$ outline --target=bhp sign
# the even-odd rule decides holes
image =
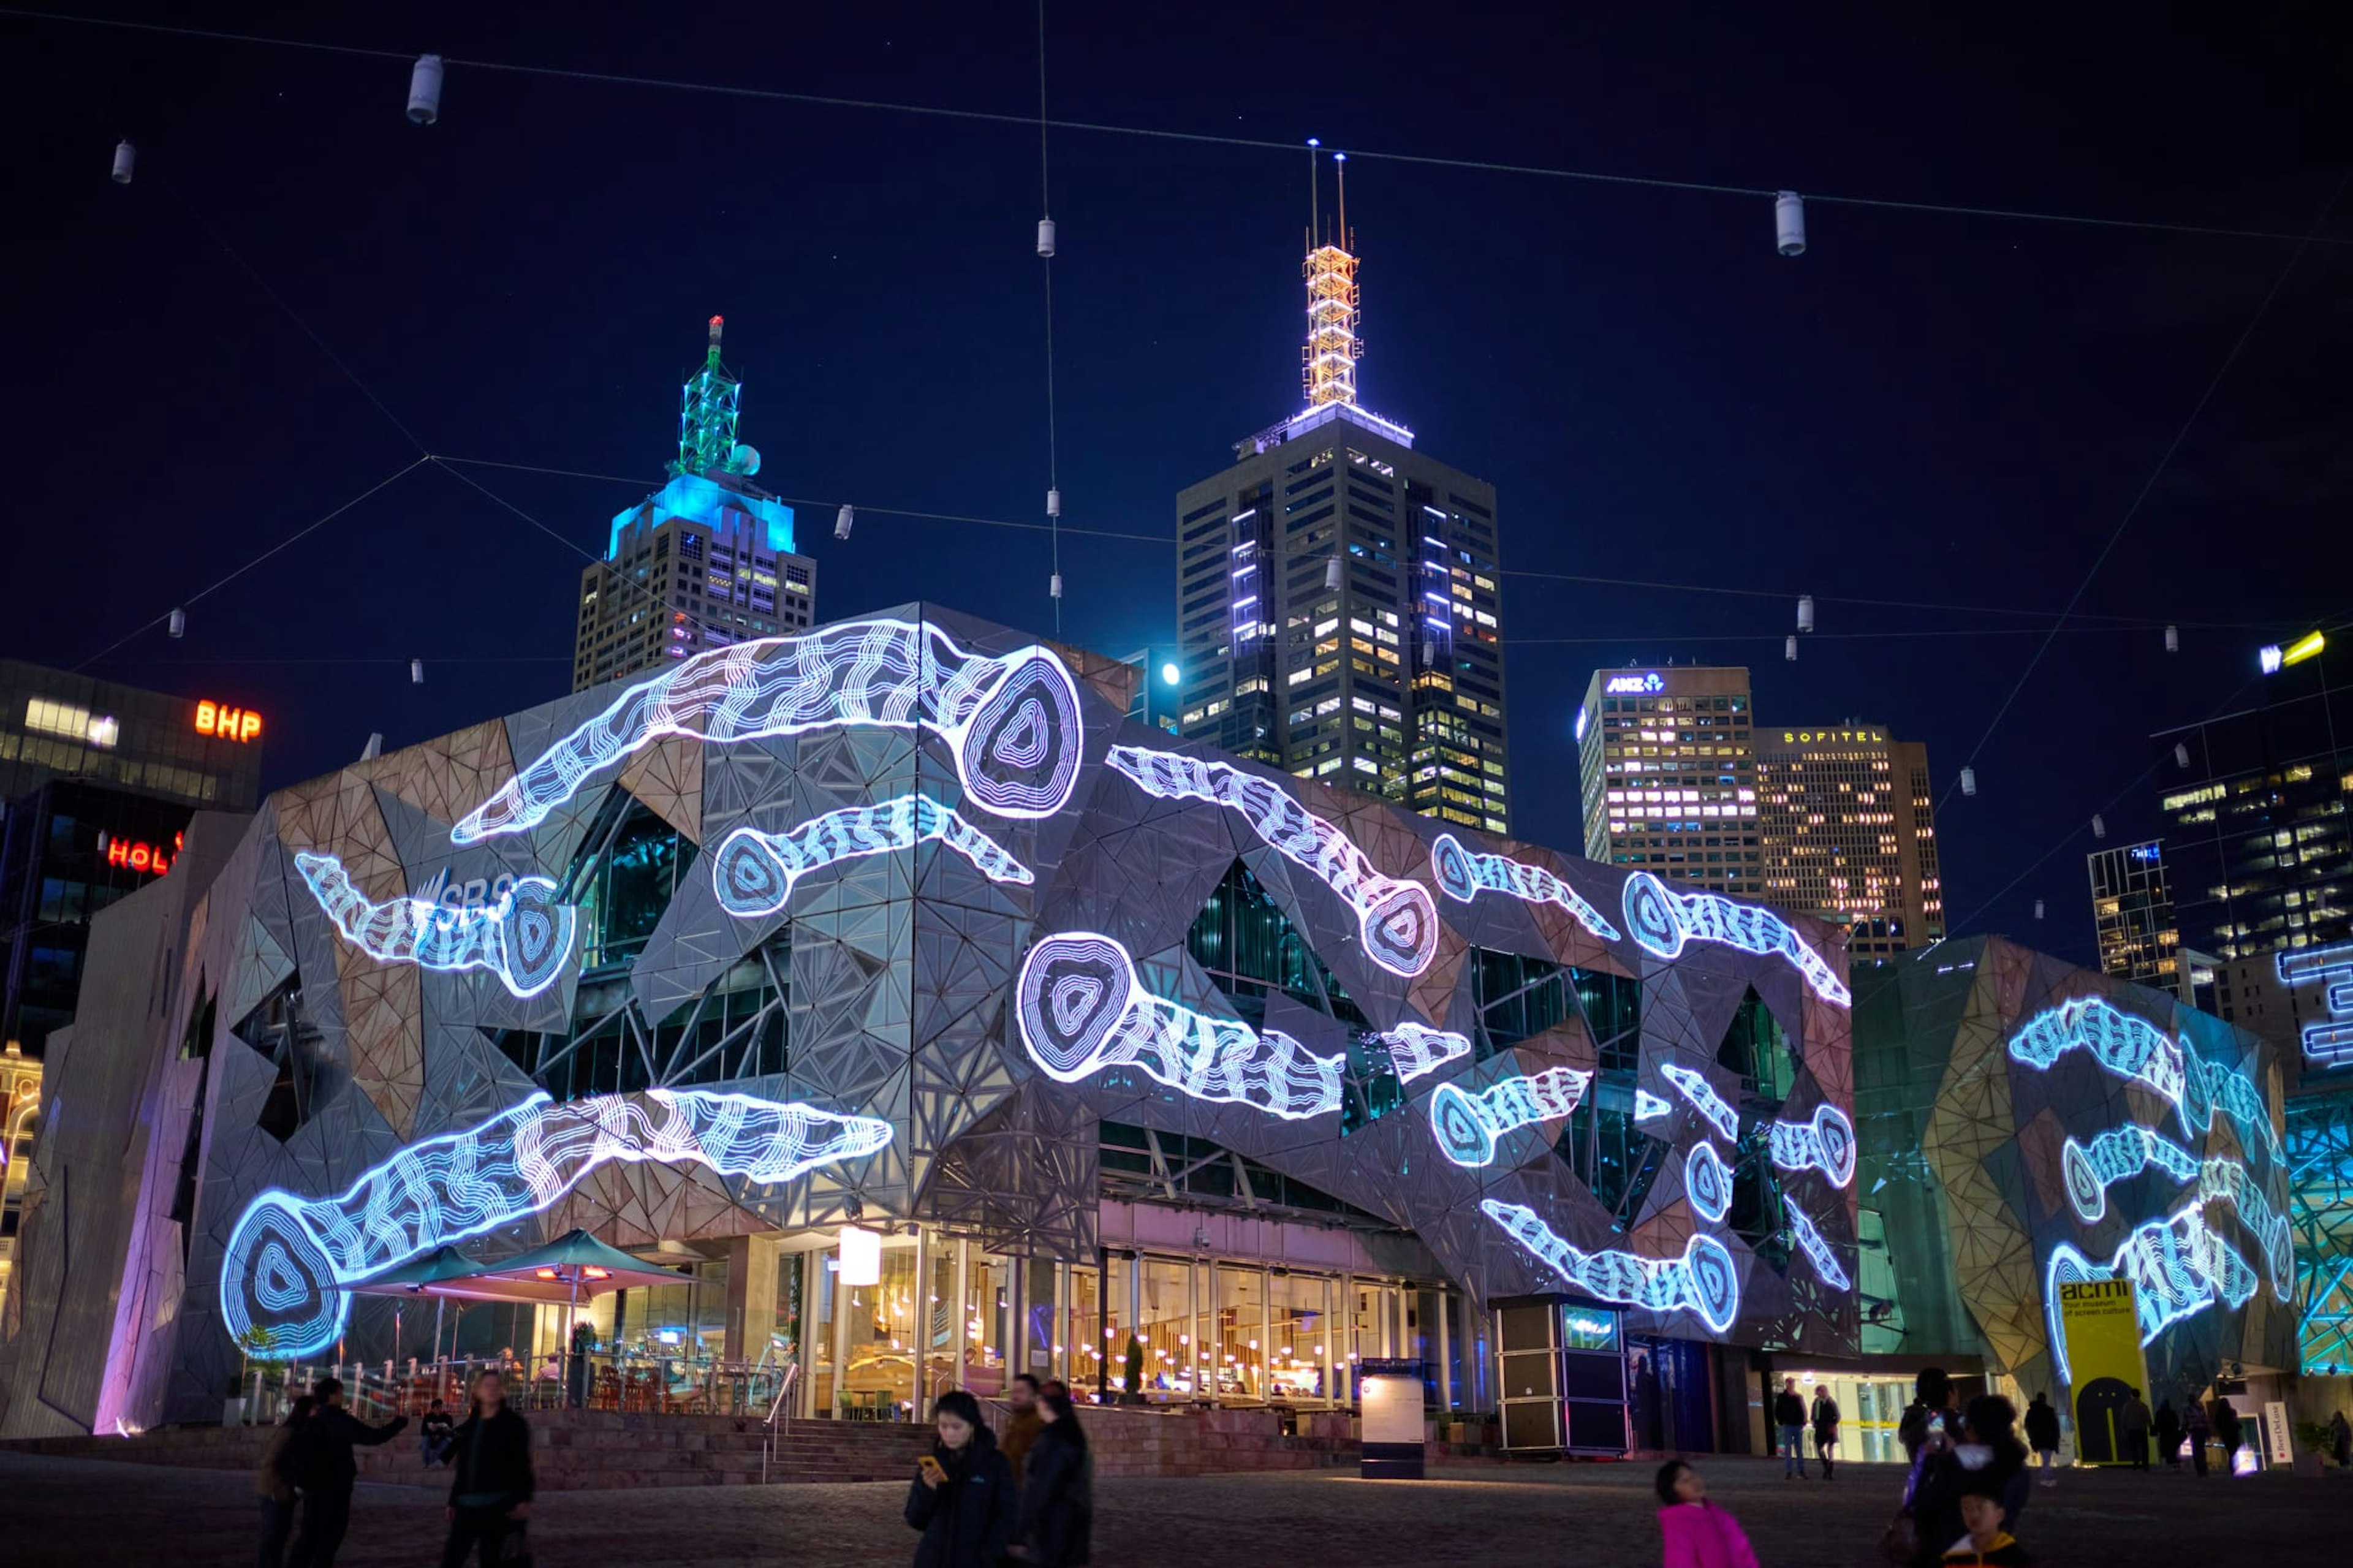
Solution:
[[[208,700],[198,701],[195,727],[199,733],[242,743],[249,742],[259,736],[262,726],[261,717],[254,710],[219,704]]]

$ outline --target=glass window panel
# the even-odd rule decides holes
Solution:
[[[1266,1397],[1268,1358],[1264,1342],[1267,1276],[1255,1265],[1219,1264],[1216,1268],[1216,1298],[1211,1370],[1219,1397],[1260,1400]]]

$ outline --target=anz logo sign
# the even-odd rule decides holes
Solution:
[[[1657,671],[1638,674],[1625,674],[1609,677],[1603,688],[1606,694],[1650,694],[1663,690],[1666,683]]]

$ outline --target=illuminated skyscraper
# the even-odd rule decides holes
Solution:
[[[2181,946],[2173,898],[2159,840],[2089,853],[2087,861],[2101,970],[2106,974],[2179,992]]]
[[[1507,832],[1506,744],[1494,488],[1414,449],[1414,432],[1356,404],[1357,260],[1343,203],[1339,218],[1321,243],[1312,228],[1304,268],[1309,304],[1302,412],[1235,446],[1236,463],[1177,497],[1180,733],[1306,777],[1345,784],[1461,826]]]
[[[1748,671],[1745,668],[1672,667],[1595,671],[1576,718],[1586,851],[1589,858],[1644,868],[1664,878],[1718,891],[1762,897],[1765,888]]]
[[[1849,929],[1849,952],[1863,958],[1879,958],[1934,943],[1947,934],[1926,746],[1892,740],[1883,727],[1848,720],[1833,727],[1759,729],[1756,748],[1757,793],[1766,878],[1765,898],[1776,906],[1818,916]]]
[[[735,440],[741,384],[720,361],[723,318],[710,320],[707,361],[682,386],[678,450],[662,489],[612,520],[607,557],[583,571],[572,689],[625,678],[714,647],[806,628],[813,620],[814,562],[794,552],[794,510],[749,481],[761,464],[758,451]]]

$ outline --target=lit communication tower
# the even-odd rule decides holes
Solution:
[[[1339,174],[1339,213],[1335,243],[1314,245],[1315,236],[1311,226],[1309,250],[1303,268],[1309,297],[1307,340],[1303,351],[1303,383],[1309,409],[1336,404],[1356,406],[1355,363],[1361,355],[1356,258],[1348,247],[1354,238],[1345,223],[1344,163],[1335,157]]]
[[[726,471],[735,450],[741,383],[725,369],[721,361],[721,341],[724,318],[715,315],[709,320],[709,345],[705,365],[682,386],[679,456],[668,468],[671,477]]]

